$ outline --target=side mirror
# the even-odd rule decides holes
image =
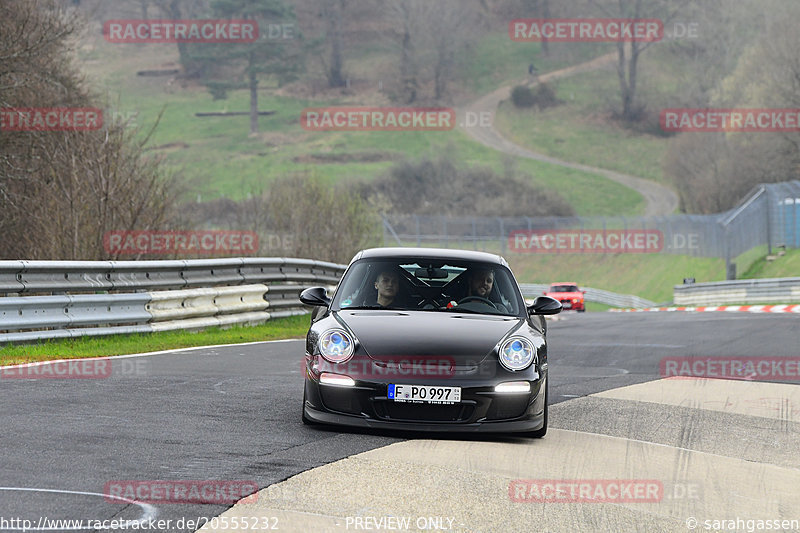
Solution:
[[[535,299],[532,305],[527,307],[528,313],[530,315],[552,315],[560,313],[562,310],[562,304],[557,300],[551,297],[545,296],[540,296]]]
[[[307,305],[325,307],[330,306],[331,300],[327,295],[326,289],[323,287],[312,287],[302,291],[299,298],[302,303]]]

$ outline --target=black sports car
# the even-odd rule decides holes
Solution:
[[[541,438],[547,431],[547,364],[546,323],[542,316],[561,312],[560,302],[542,295],[527,307],[512,273],[503,257],[482,252],[420,248],[380,248],[361,251],[351,261],[331,300],[323,287],[308,288],[299,295],[302,302],[317,307],[307,336],[305,360],[305,384],[302,420],[308,424],[320,423],[364,427],[432,431],[518,432]]]

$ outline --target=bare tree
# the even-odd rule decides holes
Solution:
[[[271,185],[267,203],[274,229],[294,236],[291,254],[296,257],[312,258],[346,263],[361,248],[379,243],[379,220],[367,203],[344,189],[348,184],[332,186],[313,176],[291,176],[279,180]]]
[[[800,173],[800,135],[796,132],[762,131],[754,133],[682,133],[670,144],[665,161],[665,173],[675,184],[681,197],[682,209],[689,212],[713,213],[732,207],[742,196],[759,183],[796,179]],[[753,4],[740,11],[726,12],[736,14],[737,23],[732,25],[739,37],[738,48],[744,48],[744,52],[734,54],[735,67],[718,78],[706,95],[693,104],[718,108],[800,108],[800,38],[794,28],[800,9],[795,3],[774,0],[759,5],[763,18],[753,16]],[[726,69],[711,61],[704,68],[718,73]],[[702,78],[707,85],[712,85],[710,78]]]
[[[162,176],[157,161],[144,157],[142,141],[136,143],[124,124],[107,120],[102,129],[87,131],[0,131],[0,230],[5,237],[0,242],[0,257],[42,259],[99,259],[106,256],[102,245],[104,231],[126,229],[148,229],[168,221],[176,192],[170,181]],[[53,0],[14,0],[0,4],[0,108],[98,107],[97,102],[71,63],[70,40],[81,25],[75,12],[64,13]]]
[[[480,24],[480,3],[475,0],[440,0],[436,2],[421,0],[392,0],[388,12],[398,30],[393,35],[400,48],[399,70],[401,85],[399,100],[408,104],[413,103],[421,98],[420,92],[425,84],[433,83],[433,99],[438,101],[446,97],[448,84],[455,78],[458,55],[466,50],[482,28]]]
[[[640,118],[643,108],[637,100],[637,94],[639,70],[639,62],[642,54],[658,41],[649,41],[645,42],[634,40],[628,43],[622,41],[616,42],[617,54],[617,72],[620,89],[621,107],[620,116],[624,121],[633,122]],[[691,0],[589,0],[590,4],[596,7],[601,14],[609,18],[626,19],[659,19],[666,25],[672,21]]]
[[[323,63],[329,87],[342,87],[346,85],[346,76],[344,72],[344,61],[343,57],[345,25],[344,21],[347,9],[347,0],[321,0],[321,14],[326,22],[326,40],[328,47],[328,57],[327,61],[323,58]]]
[[[209,0],[141,0],[143,4],[152,1],[166,17],[172,20],[176,20],[190,18],[203,18],[209,14],[210,10]],[[183,68],[182,76],[186,78],[196,78],[203,76],[203,63],[193,59],[189,51],[189,46],[184,42],[178,42],[176,45],[178,49],[181,64]],[[147,12],[143,6],[143,13]]]
[[[550,12],[550,0],[522,0],[522,6],[525,11],[524,17],[529,18],[536,18],[549,19],[551,15]],[[547,39],[545,36],[541,42],[542,51],[545,55],[549,54],[549,44]]]

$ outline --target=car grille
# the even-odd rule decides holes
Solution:
[[[486,417],[487,420],[498,420],[515,419],[524,415],[527,409],[529,397],[526,395],[512,396],[502,398],[495,398],[492,402],[487,412]]]
[[[330,387],[321,387],[321,398],[325,408],[332,411],[336,411],[349,414],[360,414],[362,411],[358,398],[348,389],[341,389]]]
[[[438,405],[397,402],[384,400],[374,402],[376,415],[381,419],[394,421],[429,422],[466,422],[471,418],[475,410],[475,405],[471,401],[453,405]]]

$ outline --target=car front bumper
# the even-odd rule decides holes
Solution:
[[[357,379],[354,386],[348,387],[321,383],[311,364],[307,362],[305,389],[304,415],[307,419],[319,423],[367,428],[438,432],[528,432],[541,429],[544,423],[545,396],[547,373],[546,362],[538,370],[533,367],[521,372],[513,373],[503,369],[496,369],[492,377],[461,379],[455,376],[446,380],[397,378],[390,380]],[[445,405],[399,402],[389,399],[387,393],[389,383],[461,387],[461,401],[456,404]],[[494,390],[496,384],[512,381],[529,381],[530,393],[499,393]],[[499,367],[499,363],[490,363]]]

